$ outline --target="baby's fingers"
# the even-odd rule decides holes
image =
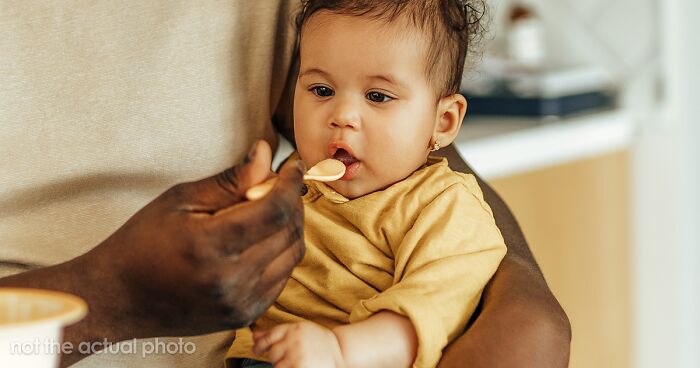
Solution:
[[[279,361],[275,362],[274,367],[275,368],[296,368],[297,366],[293,360],[286,356]]]
[[[277,367],[280,362],[285,359],[288,354],[288,350],[290,347],[288,342],[284,338],[278,342],[272,344],[269,349],[268,353],[268,357],[273,364],[274,367]]]
[[[253,353],[259,356],[263,354],[269,350],[271,346],[280,341],[285,337],[287,330],[289,325],[283,324],[266,331],[255,331],[253,335],[254,339]]]

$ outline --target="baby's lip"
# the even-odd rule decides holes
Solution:
[[[360,160],[356,155],[352,148],[346,143],[341,141],[334,141],[329,144],[328,149],[328,157],[333,159],[338,150],[342,149],[346,151],[349,155],[353,157],[355,160],[360,161]]]

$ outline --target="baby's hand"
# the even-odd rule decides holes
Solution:
[[[253,352],[258,356],[268,351],[268,356],[275,368],[304,368],[308,367],[337,368],[344,367],[341,349],[335,334],[331,330],[311,322],[302,322],[290,324],[283,324],[266,331],[254,331],[254,343]]]

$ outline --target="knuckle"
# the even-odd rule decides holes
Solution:
[[[287,225],[292,217],[292,207],[287,201],[282,198],[271,198],[267,202],[264,209],[269,215],[269,222],[275,227],[281,228]]]
[[[224,318],[231,326],[237,328],[251,325],[260,314],[270,305],[263,300],[260,300],[258,294],[252,293],[253,294],[240,293],[241,290],[253,290],[249,285],[249,280],[245,279],[241,277],[235,285],[226,280],[220,283],[223,292],[220,298],[219,303],[222,309]]]
[[[256,318],[255,314],[250,312],[250,310],[246,309],[240,315],[238,321],[239,319],[239,325],[244,326],[250,326],[254,322]]]
[[[209,292],[209,296],[218,304],[226,305],[225,301],[228,296],[229,292],[229,288],[225,282],[223,277],[217,272],[212,272],[207,275],[203,277],[203,281],[201,283],[201,287]]]
[[[294,263],[295,265],[299,263],[303,260],[305,253],[305,244],[302,238],[300,240],[296,242],[293,246],[293,257]]]
[[[246,226],[236,222],[230,222],[222,226],[218,224],[214,226],[203,226],[198,233],[196,245],[200,248],[197,252],[204,253],[207,259],[214,259],[222,256],[233,257],[227,260],[235,261],[237,256],[244,250],[245,246],[248,242],[246,234],[247,230]]]
[[[228,255],[237,255],[241,253],[246,246],[248,242],[246,237],[247,227],[241,224],[237,223],[233,223],[229,225],[227,230],[229,235],[224,238],[221,246],[224,252]]]
[[[182,225],[182,242],[187,258],[192,261],[195,265],[212,264],[221,259],[222,253],[227,250],[236,248],[234,243],[239,240],[238,233],[228,236],[228,232],[222,232],[220,226],[211,226],[205,223],[194,221]]]
[[[185,259],[194,265],[200,265],[215,258],[218,255],[212,250],[207,241],[200,238],[194,237],[196,238],[186,238],[182,240],[183,244],[183,254]]]
[[[181,201],[186,198],[189,186],[188,183],[179,183],[170,187],[165,193],[166,196],[171,199],[177,201]]]
[[[228,191],[236,195],[239,191],[240,179],[240,172],[242,168],[240,165],[238,165],[227,169],[220,174],[216,176],[216,181],[219,186]]]
[[[236,309],[240,309],[242,304],[241,300],[247,300],[243,297],[243,291],[249,289],[249,285],[246,282],[247,278],[240,272],[231,272],[227,270],[225,265],[221,265],[212,268],[204,278],[203,287],[209,290],[211,296],[215,297],[215,302],[225,308],[229,308],[230,313],[238,312]]]
[[[239,328],[251,325],[255,321],[256,314],[252,312],[252,308],[239,305],[229,304],[223,307],[224,323],[226,328]]]
[[[294,221],[292,223],[291,235],[291,239],[293,242],[304,238],[304,234],[303,215],[298,215],[294,217]]]

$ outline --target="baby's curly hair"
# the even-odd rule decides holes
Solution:
[[[302,0],[302,8],[296,19],[296,25],[300,36],[306,21],[315,13],[322,10],[338,14],[369,17],[390,22],[404,16],[419,30],[428,34],[428,48],[426,58],[426,74],[435,86],[439,98],[459,92],[463,72],[468,57],[480,54],[481,44],[486,32],[486,19],[485,14],[487,10],[486,0]]]

